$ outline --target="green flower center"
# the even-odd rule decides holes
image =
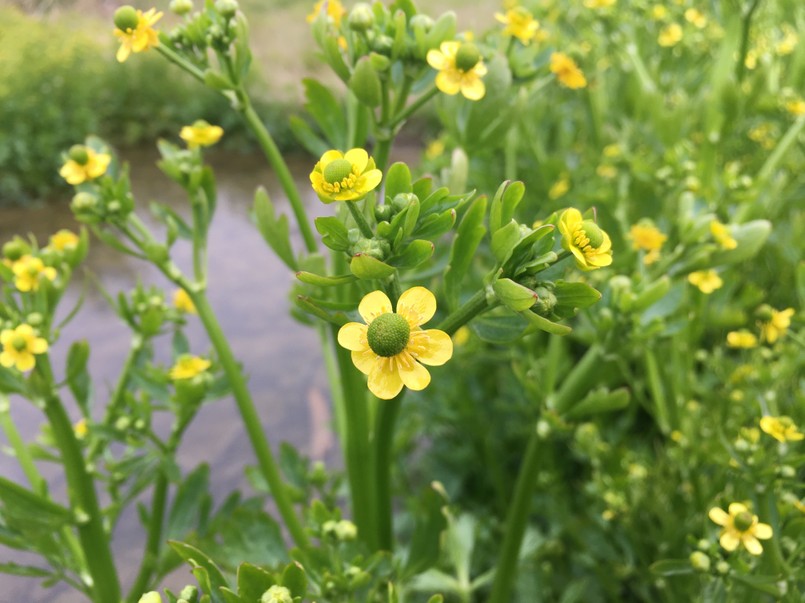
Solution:
[[[89,160],[89,155],[86,147],[82,145],[75,145],[70,148],[68,154],[69,158],[73,161],[80,165],[86,165]]]
[[[404,351],[410,339],[410,327],[407,321],[399,314],[387,313],[379,316],[369,325],[367,333],[367,341],[373,352],[382,357],[392,357]]]
[[[604,240],[604,234],[601,228],[596,223],[591,220],[586,220],[581,223],[581,228],[584,232],[589,240],[589,244],[594,250],[600,247]]]
[[[21,352],[27,350],[28,346],[28,342],[24,337],[20,335],[16,335],[11,342],[12,346],[16,351]]]
[[[350,161],[343,159],[336,159],[328,164],[323,171],[323,175],[326,182],[330,184],[339,183],[350,175],[351,175],[353,167]]]
[[[733,521],[735,527],[738,531],[743,532],[749,530],[752,526],[754,522],[754,518],[752,514],[746,511],[744,511],[736,515]]]
[[[480,59],[480,54],[476,46],[470,43],[465,43],[460,46],[456,54],[455,61],[456,66],[460,71],[467,72],[477,65]]]
[[[138,26],[139,21],[136,10],[131,6],[126,5],[117,9],[114,15],[114,23],[121,31],[126,32],[127,30],[134,29]]]

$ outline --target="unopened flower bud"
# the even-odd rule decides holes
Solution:
[[[42,314],[38,312],[34,312],[29,314],[26,318],[26,322],[33,327],[37,327],[42,325],[44,321],[44,318]]]
[[[16,238],[3,245],[2,252],[3,257],[14,262],[30,251],[30,247],[20,239]]]
[[[114,14],[114,23],[117,28],[124,32],[128,30],[134,30],[138,25],[139,21],[137,11],[132,6],[124,5],[117,9]]]
[[[421,13],[413,16],[410,20],[410,25],[412,29],[421,28],[425,32],[429,32],[432,28],[434,24],[434,20],[429,16]]]
[[[382,95],[382,89],[379,77],[372,65],[371,59],[367,57],[362,57],[358,62],[349,81],[349,86],[352,91],[360,102],[368,107],[373,108],[381,105]]]
[[[417,200],[418,200],[415,194],[409,193],[398,193],[392,201],[392,207],[395,213],[401,211]]]
[[[277,585],[273,585],[261,595],[260,603],[292,603],[292,595],[288,588]]]
[[[185,600],[189,603],[197,603],[198,597],[198,587],[191,585],[189,585],[181,590],[179,597]]]
[[[373,52],[369,54],[369,59],[373,68],[379,73],[385,72],[390,67],[391,63],[390,59],[382,54],[378,54],[377,52]]]
[[[192,0],[170,0],[169,8],[173,13],[181,16],[189,13],[193,10],[194,6]]]
[[[226,18],[230,18],[234,16],[239,8],[238,4],[236,0],[217,0],[215,3],[215,8],[220,14]]]
[[[542,316],[547,316],[551,314],[557,303],[557,299],[553,291],[552,285],[551,287],[548,283],[537,286],[534,290],[537,296],[537,300],[532,307],[532,310],[536,313]]]
[[[145,594],[140,598],[138,603],[162,603],[162,598],[160,594],[156,591],[152,591]]]
[[[380,35],[375,38],[372,45],[372,49],[376,52],[382,55],[389,56],[391,52],[393,45],[393,39],[386,35]]]
[[[718,573],[724,575],[728,574],[730,570],[730,566],[728,562],[721,560],[716,564],[715,568]]]
[[[711,563],[709,556],[704,553],[700,551],[695,551],[689,556],[689,560],[694,569],[701,572],[705,572],[709,571]]]
[[[774,311],[772,307],[767,304],[763,304],[756,309],[755,313],[755,317],[764,322],[768,322],[772,319],[774,315]]]
[[[355,31],[365,31],[369,29],[374,25],[375,17],[373,10],[369,4],[361,2],[356,4],[349,13],[348,22],[350,28]]]

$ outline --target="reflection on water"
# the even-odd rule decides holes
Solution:
[[[218,207],[209,238],[209,297],[234,350],[248,372],[250,388],[273,446],[286,439],[314,458],[332,455],[333,438],[328,430],[326,382],[315,333],[289,318],[287,293],[294,276],[274,256],[248,218],[254,191],[259,184],[266,186],[280,211],[291,214],[276,182],[259,158],[219,157],[213,160],[218,176]],[[253,455],[233,402],[227,399],[204,407],[186,435],[178,460],[185,470],[207,461],[212,467],[213,490],[217,500],[233,488],[247,488],[242,472],[244,464],[253,464]],[[73,340],[87,339],[91,345],[90,371],[93,377],[98,416],[128,349],[129,333],[97,289],[91,285],[82,311],[64,330],[52,353],[55,367],[63,366],[66,351]],[[94,241],[85,265],[111,294],[129,290],[139,281],[162,286],[170,293],[173,287],[153,268]],[[16,234],[33,233],[44,245],[49,235],[61,228],[77,229],[66,203],[30,210],[0,208],[0,245]],[[189,212],[181,189],[163,177],[155,165],[156,153],[141,151],[125,156],[132,164],[133,189],[143,218],[148,201],[164,201],[186,216]],[[84,600],[66,589],[45,591],[28,578],[13,578],[0,574],[0,603],[70,603]],[[144,536],[133,513],[123,519],[115,537],[115,550],[124,581],[129,583],[138,564]],[[43,420],[40,412],[30,405],[17,403],[12,412],[26,437],[33,437]],[[195,353],[205,353],[209,348],[198,321],[191,317],[188,332]],[[27,483],[13,458],[0,454],[0,474]],[[82,277],[78,272],[60,308],[65,315],[79,297]],[[308,191],[309,159],[291,165],[302,191]],[[174,250],[175,259],[181,267],[190,269],[190,253],[179,241]],[[314,214],[330,211],[311,194],[307,201]],[[0,563],[16,554],[0,548]],[[189,572],[177,578],[183,583],[191,580]],[[51,473],[59,493],[58,474]]]

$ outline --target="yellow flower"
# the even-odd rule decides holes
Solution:
[[[769,539],[773,536],[772,529],[768,524],[758,523],[758,517],[750,513],[745,505],[738,503],[730,503],[728,513],[717,507],[711,508],[708,515],[712,521],[723,528],[720,535],[719,542],[724,549],[731,552],[735,550],[741,543],[751,555],[760,555],[763,549],[758,539]]]
[[[574,60],[565,54],[560,52],[555,52],[551,54],[550,63],[550,71],[556,75],[561,84],[571,89],[576,89],[583,88],[588,84],[582,71],[577,65]]]
[[[742,329],[743,330],[728,332],[726,340],[728,346],[732,348],[750,349],[756,347],[758,343],[757,337],[749,331]]]
[[[662,20],[667,16],[668,12],[666,7],[658,4],[652,7],[651,14],[652,19],[657,20]]]
[[[777,417],[769,416],[763,416],[760,421],[760,429],[780,442],[784,443],[790,441],[799,441],[805,439],[805,434],[799,432],[798,428],[790,417],[784,416]]]
[[[507,11],[505,15],[500,13],[495,13],[495,19],[506,26],[503,31],[504,35],[515,37],[524,45],[528,45],[536,36],[540,26],[538,21],[534,19],[531,13],[525,7],[517,6]]]
[[[779,311],[772,308],[768,308],[768,319],[760,321],[759,325],[761,332],[761,339],[771,344],[775,343],[778,339],[786,333],[790,325],[792,317],[795,311],[791,308]]]
[[[220,139],[225,131],[219,126],[211,125],[203,120],[198,120],[191,126],[183,126],[180,132],[180,136],[187,144],[190,149],[209,146],[216,144]]]
[[[438,89],[448,95],[455,95],[460,92],[466,98],[470,100],[480,100],[485,94],[486,89],[481,77],[487,74],[487,69],[476,46],[470,43],[456,41],[441,42],[439,50],[429,50],[426,57],[429,65],[440,72],[436,76],[435,83]]]
[[[603,152],[604,157],[611,158],[617,158],[621,156],[623,152],[621,146],[617,143],[613,143],[604,147]]]
[[[785,108],[790,114],[794,116],[798,116],[805,115],[805,100],[799,99],[786,101]]]
[[[731,235],[728,227],[717,220],[713,220],[710,224],[710,231],[715,240],[716,240],[723,249],[728,250],[735,249],[738,245],[736,240]]]
[[[192,300],[188,294],[184,289],[180,288],[174,292],[173,299],[173,303],[176,308],[181,311],[190,314],[197,314],[197,310]]]
[[[611,242],[608,234],[604,231],[592,220],[584,220],[580,211],[574,208],[569,208],[563,212],[559,222],[559,229],[562,235],[562,247],[571,252],[575,258],[578,268],[584,271],[589,271],[610,265],[612,263]]]
[[[48,349],[48,342],[43,338],[37,337],[32,327],[27,324],[22,324],[13,329],[6,329],[0,332],[0,344],[4,347],[0,355],[0,365],[7,368],[16,367],[20,372],[25,372],[35,368],[35,355],[45,353]]]
[[[137,53],[142,52],[159,45],[159,40],[157,32],[152,26],[163,16],[163,12],[158,12],[153,8],[144,13],[140,10],[135,10],[129,6],[123,6],[115,14],[115,23],[117,27],[113,33],[120,41],[121,45],[116,54],[117,61],[123,63],[132,52]]]
[[[49,242],[49,246],[54,249],[61,252],[71,250],[76,248],[79,242],[79,237],[74,233],[66,229],[60,230],[50,237]]]
[[[660,31],[658,38],[659,45],[665,47],[672,47],[681,41],[683,35],[683,31],[680,25],[676,23],[670,23]]]
[[[437,139],[430,142],[427,146],[424,152],[424,156],[428,159],[432,160],[437,158],[444,154],[445,148],[444,140]]]
[[[324,10],[327,17],[331,19],[336,27],[339,27],[342,19],[347,12],[339,0],[319,0],[315,5],[311,13],[306,17],[307,23],[312,23],[319,14]]]
[[[588,8],[597,9],[608,8],[614,6],[618,0],[584,0],[584,6]]]
[[[601,177],[609,180],[613,179],[617,176],[618,172],[617,168],[615,166],[607,164],[600,164],[596,169],[596,174]]]
[[[699,29],[703,29],[707,26],[708,22],[706,15],[694,8],[689,8],[684,12],[685,19]]]
[[[567,175],[563,175],[560,179],[553,184],[549,190],[548,195],[551,200],[555,200],[565,195],[568,191],[570,187],[570,183]]]
[[[785,56],[793,53],[798,43],[798,36],[795,30],[789,27],[785,29],[784,38],[775,45],[775,53],[779,56]]]
[[[190,379],[206,371],[211,365],[210,361],[197,356],[187,354],[183,354],[177,359],[176,363],[171,369],[169,374],[171,379],[175,380]]]
[[[688,281],[699,289],[703,294],[711,294],[717,289],[723,286],[723,281],[714,270],[709,270],[705,271],[701,271],[693,272],[688,275]]]
[[[632,248],[635,250],[643,250],[648,252],[643,259],[644,264],[649,265],[657,261],[660,255],[660,250],[668,237],[663,233],[649,220],[642,220],[631,227],[628,235],[632,242]]]
[[[77,185],[87,181],[93,180],[105,174],[111,160],[111,156],[106,153],[96,153],[92,148],[76,145],[71,149],[67,160],[60,170],[59,174],[71,185]]]
[[[470,341],[471,337],[471,330],[465,325],[461,327],[453,334],[452,339],[454,346],[460,347],[466,345]]]
[[[348,151],[344,154],[336,150],[332,150],[325,152],[310,174],[310,179],[313,188],[323,202],[328,203],[335,201],[353,201],[360,200],[379,185],[382,179],[382,172],[376,168],[374,160],[362,149],[356,148]]]
[[[44,277],[52,282],[56,277],[57,273],[54,268],[45,266],[41,259],[30,255],[25,255],[12,264],[12,271],[15,276],[15,285],[18,290],[24,292],[37,291],[39,287],[41,278]]]
[[[352,361],[360,371],[368,376],[368,389],[380,399],[393,399],[405,386],[416,391],[424,389],[431,382],[430,372],[422,365],[441,366],[452,357],[453,344],[449,335],[437,329],[424,330],[420,327],[434,316],[436,309],[436,299],[430,291],[423,287],[414,287],[401,294],[394,314],[389,298],[381,291],[375,291],[364,296],[359,305],[358,311],[366,323],[350,322],[341,327],[338,334],[338,343],[352,352]]]
[[[88,432],[88,427],[86,418],[82,418],[74,424],[73,430],[75,435],[77,439],[82,440],[85,438]]]

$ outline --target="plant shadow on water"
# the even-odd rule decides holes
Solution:
[[[249,214],[255,188],[264,184],[280,212],[288,205],[273,174],[269,173],[260,157],[219,154],[210,160],[219,176],[217,214],[210,232],[210,300],[239,360],[243,362],[262,422],[274,447],[287,440],[312,459],[336,459],[335,440],[331,432],[326,377],[315,331],[295,322],[289,314],[288,291],[294,275],[274,256],[250,221]],[[253,454],[230,398],[205,406],[189,429],[177,459],[182,468],[189,470],[203,462],[211,464],[211,489],[218,505],[223,494],[239,488],[251,492],[241,467],[254,464]],[[78,315],[63,330],[52,354],[57,373],[63,371],[66,353],[72,340],[88,339],[92,350],[89,369],[94,381],[95,416],[99,416],[128,350],[129,333],[90,277],[87,283],[86,299]],[[112,296],[131,290],[138,281],[164,287],[169,299],[174,289],[151,265],[108,248],[99,241],[92,242],[85,266]],[[161,174],[155,164],[158,156],[155,150],[134,150],[121,157],[131,163],[132,184],[141,217],[147,220],[147,205],[152,199],[167,203],[183,216],[189,214],[189,204],[180,188]],[[64,202],[32,209],[0,208],[0,244],[16,235],[34,234],[43,245],[51,234],[62,228],[78,230],[65,197]],[[61,585],[46,591],[29,578],[0,575],[0,603],[70,603],[83,600],[79,594]],[[133,507],[127,517],[123,517],[113,539],[116,556],[125,583],[131,581],[139,563],[144,535]],[[43,421],[39,410],[16,399],[11,411],[26,441],[32,441]],[[194,353],[206,353],[209,346],[198,318],[190,316],[187,331]],[[12,457],[0,454],[0,474],[27,485],[24,475]],[[77,271],[64,300],[65,313],[75,305],[86,279]],[[306,190],[310,159],[301,158],[290,163],[300,190]],[[64,493],[64,477],[54,472],[55,466],[41,467],[57,493]],[[190,249],[178,242],[173,255],[183,269],[192,263]],[[307,200],[312,214],[327,213],[327,207],[317,203],[312,190]],[[19,552],[0,547],[0,561],[21,561]],[[177,573],[177,585],[188,581],[190,572],[182,567]],[[300,240],[291,221],[292,239]],[[158,358],[167,365],[171,360],[165,356]]]

